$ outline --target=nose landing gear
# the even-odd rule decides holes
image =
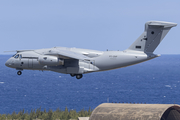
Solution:
[[[84,76],[81,74],[77,74],[76,77],[78,79],[80,79]]]
[[[17,74],[20,75],[23,73],[20,71],[18,71]]]

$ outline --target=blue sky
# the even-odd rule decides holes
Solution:
[[[3,51],[21,50],[32,49],[49,48],[57,46],[68,47],[86,48],[89,49],[102,50],[102,51],[107,49],[112,50],[123,50],[129,47],[141,34],[144,30],[144,26],[145,22],[152,20],[165,21],[179,23],[180,25],[180,0],[153,0],[149,1],[141,0],[132,1],[126,0],[50,0],[1,0],[0,3],[0,54],[8,54]],[[178,26],[171,29],[171,30],[158,47],[155,51],[155,53],[160,54],[180,54],[180,39],[179,41],[180,27]]]

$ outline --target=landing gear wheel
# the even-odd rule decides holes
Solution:
[[[84,76],[81,74],[77,74],[76,77],[78,79],[80,79]]]
[[[20,75],[23,73],[20,71],[18,71],[17,74]]]
[[[74,74],[69,74],[72,76],[70,77],[74,77],[76,75]]]

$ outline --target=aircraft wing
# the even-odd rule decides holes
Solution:
[[[6,52],[18,52],[16,53],[20,52],[29,51],[34,51],[32,50],[14,50],[12,51],[3,51]]]
[[[90,58],[86,56],[79,53],[74,52],[67,50],[51,50],[47,53],[44,54],[49,55],[57,55],[63,58],[72,59],[76,59],[81,60],[90,59]]]

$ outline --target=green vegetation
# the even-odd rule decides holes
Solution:
[[[45,111],[47,110],[45,108],[42,112],[41,109],[41,107],[36,110],[31,110],[31,112],[29,113],[24,111],[24,109],[19,112],[18,113],[14,112],[11,114],[0,114],[0,120],[31,120],[35,119],[48,120],[57,120],[55,119],[66,120],[73,119],[77,120],[79,116],[80,117],[89,117],[91,115],[92,111],[92,110],[90,107],[88,111],[83,109],[81,111],[77,112],[75,111],[77,110],[68,110],[67,106],[64,111],[60,110],[59,108],[55,111],[53,112],[51,108],[49,111]]]

